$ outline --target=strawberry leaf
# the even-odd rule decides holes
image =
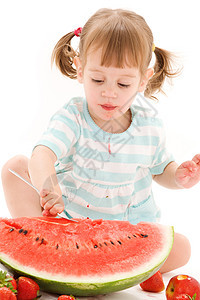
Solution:
[[[12,284],[11,281],[13,280],[10,276],[6,271],[2,272],[4,271],[0,271],[0,287],[6,287],[10,289],[13,293],[17,293],[17,290],[14,289]]]
[[[191,299],[191,296],[187,295],[185,296],[187,296],[189,300],[195,300],[197,295],[196,296],[196,292]]]

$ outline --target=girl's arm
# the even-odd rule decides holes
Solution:
[[[165,168],[162,174],[157,175],[153,175],[153,179],[159,184],[167,188],[172,189],[180,189],[184,187],[179,186],[176,181],[175,178],[175,174],[178,167],[178,164],[175,162],[170,162]]]
[[[176,181],[175,178],[175,174],[178,167],[177,163],[174,161],[173,161],[167,165],[164,170],[162,174],[157,175],[153,175],[153,179],[159,184],[169,189],[180,189],[184,187],[179,186]]]
[[[44,146],[40,145],[42,146],[37,146],[33,151],[31,158],[29,162],[29,172],[33,185],[35,186],[41,191],[42,189],[49,188],[48,184],[49,182],[48,178],[49,179],[51,175],[55,174],[55,170],[54,165],[57,159],[55,154],[48,148]]]
[[[40,192],[41,202],[41,206],[44,208],[45,212],[44,214],[48,214],[55,215],[59,212],[63,211],[64,205],[62,199],[62,194],[57,180],[56,173],[54,165],[57,159],[57,158],[53,151],[46,147],[41,145],[36,147],[33,152],[31,158],[29,162],[29,172],[32,184],[37,187]]]
[[[163,173],[158,175],[154,175],[153,178],[156,182],[163,186],[167,188],[174,189],[190,188],[196,184],[200,181],[200,154],[198,154],[194,156],[194,157],[191,161],[187,161],[178,166],[176,162],[172,162],[168,164],[165,168]]]

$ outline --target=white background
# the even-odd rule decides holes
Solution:
[[[37,0],[33,1],[21,0],[16,1],[12,0],[0,3],[0,26],[1,30],[0,41],[0,56],[1,62],[0,66],[1,82],[0,95],[1,111],[0,124],[1,136],[0,159],[0,169],[8,159],[17,154],[23,154],[30,157],[32,148],[46,127],[52,114],[73,96],[83,95],[83,88],[75,81],[64,77],[55,67],[51,68],[51,53],[57,41],[65,34],[85,24],[88,18],[98,9],[104,7],[130,9],[143,16],[153,31],[155,44],[159,47],[173,51],[179,56],[179,62],[183,69],[182,74],[173,81],[173,86],[165,85],[167,96],[159,95],[159,103],[155,105],[165,123],[168,148],[174,155],[178,164],[186,160],[192,159],[194,155],[200,152],[199,125],[199,76],[200,62],[199,55],[200,51],[199,34],[200,22],[198,1],[180,1],[140,0],[130,1],[126,0],[120,1],[116,0],[86,1]],[[191,271],[200,269],[199,255],[200,249],[199,242],[200,216],[200,184],[189,190],[168,190],[154,183],[154,193],[156,200],[162,211],[162,222],[174,225],[175,231],[188,235],[192,246],[192,257],[189,264]],[[0,216],[9,216],[3,193],[2,186],[0,186]]]

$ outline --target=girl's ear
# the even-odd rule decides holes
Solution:
[[[76,67],[77,73],[77,79],[79,83],[83,83],[83,77],[82,66],[81,61],[79,57],[75,56],[74,59],[74,63]]]
[[[138,92],[143,92],[145,89],[149,80],[153,75],[154,74],[154,70],[153,68],[149,68],[145,73],[145,74],[142,78],[140,82],[140,83],[139,87]]]

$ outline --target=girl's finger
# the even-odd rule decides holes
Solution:
[[[54,199],[50,199],[52,200],[47,201],[45,205],[43,207],[44,209],[49,210],[58,202]]]
[[[45,197],[50,193],[50,191],[43,189],[40,191],[40,197],[44,198]]]
[[[45,204],[49,201],[53,199],[52,195],[48,195],[47,197],[43,198],[40,199],[40,203],[43,208],[44,208]]]
[[[45,204],[53,199],[57,201],[59,197],[58,196],[58,195],[52,192],[49,192],[49,193],[46,197],[42,198],[42,196],[40,202],[42,207],[44,207]]]
[[[192,160],[193,161],[198,165],[200,166],[200,154],[198,154],[194,156]]]
[[[195,162],[193,160],[191,161],[187,161],[183,163],[182,163],[180,167],[187,169],[192,172],[195,171],[196,171],[197,167]]]
[[[43,210],[42,215],[44,216],[48,216],[46,217],[51,216],[50,212],[47,210]]]
[[[50,214],[55,215],[58,213],[60,213],[64,210],[64,206],[60,204],[56,204],[49,210]]]

